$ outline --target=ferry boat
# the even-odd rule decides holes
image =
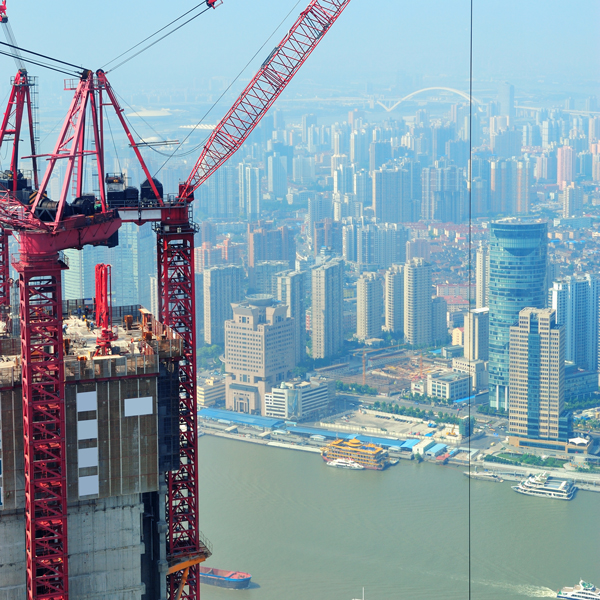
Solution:
[[[463,472],[465,476],[473,479],[489,481],[501,483],[505,480],[499,476],[495,473],[490,471],[481,471],[474,470],[476,471],[467,471]]]
[[[334,459],[327,462],[327,466],[347,469],[358,470],[363,470],[365,467],[358,463],[352,460],[346,459]]]
[[[323,458],[328,464],[332,461],[341,459],[357,463],[366,469],[382,470],[389,466],[389,459],[388,452],[379,446],[367,442],[363,442],[356,438],[348,440],[342,439],[336,439],[320,450]]]
[[[200,577],[200,582],[203,584],[207,584],[232,589],[243,589],[247,588],[251,580],[251,574],[234,571],[227,571],[199,565]]]
[[[512,487],[513,490],[519,493],[533,496],[546,497],[564,500],[571,500],[574,496],[577,489],[571,480],[562,480],[548,476],[546,472],[536,475],[532,475],[522,481],[517,485]]]
[[[588,600],[600,600],[600,590],[593,584],[581,580],[578,585],[571,587],[564,587],[557,592],[557,598],[567,599]]]

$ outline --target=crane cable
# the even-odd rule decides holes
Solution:
[[[27,58],[22,57],[18,57],[14,54],[10,52],[5,52],[0,50],[0,55],[4,55],[13,58],[13,59],[18,58],[24,62],[45,68],[54,71],[67,75],[71,77],[80,77],[80,72],[72,73],[74,72],[69,72],[63,69],[57,68],[44,63]],[[26,51],[25,50],[21,48],[22,51]]]
[[[186,21],[143,48],[134,54],[124,60],[106,72],[109,73],[120,67],[158,43],[208,11],[210,8],[209,6]],[[153,37],[175,22],[182,18],[200,6],[198,5],[182,15],[150,36],[143,40],[108,63],[107,65],[117,60],[121,56],[125,55],[145,41]]]
[[[301,0],[298,0],[265,41],[258,49],[228,86],[204,114],[198,122],[190,131],[180,144],[181,147],[203,122],[225,95],[237,81],[255,58],[279,29],[299,4]],[[177,155],[178,158],[187,156],[203,146],[210,137],[210,135],[192,149]],[[163,163],[155,173],[153,177],[157,175],[176,154],[177,148]]]

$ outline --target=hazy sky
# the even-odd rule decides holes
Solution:
[[[463,0],[353,0],[297,77],[297,85],[313,80],[325,83],[394,83],[398,72],[423,75],[427,84],[459,83],[468,81],[469,1]],[[600,0],[474,0],[474,70],[476,80],[512,80],[519,91],[529,80],[555,81],[556,89],[569,94],[577,81],[588,88],[600,81],[600,49],[598,30],[600,19]],[[203,16],[110,75],[113,85],[124,92],[138,86],[146,89],[203,85],[212,77],[233,78],[295,4],[297,0],[224,0],[223,5]],[[108,0],[98,3],[64,0],[53,2],[37,0],[8,0],[8,12],[18,44],[95,70],[198,2],[181,0],[119,0]],[[248,79],[308,2],[300,0],[285,24],[267,44],[244,77]],[[58,90],[64,76],[35,67],[30,70],[41,77],[42,88]],[[7,81],[16,69],[11,59],[1,56],[0,65]]]

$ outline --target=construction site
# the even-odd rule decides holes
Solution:
[[[190,218],[194,192],[238,150],[348,4],[350,0],[311,0],[207,139],[185,183],[166,194],[160,181],[150,173],[140,150],[146,145],[133,134],[105,71],[81,68],[18,46],[9,24],[6,1],[0,6],[0,17],[8,42],[2,46],[18,63],[0,130],[0,145],[10,148],[10,168],[0,175],[0,350],[0,599],[192,599],[200,597],[199,566],[213,550],[200,531],[202,516],[198,511],[194,237],[198,225]],[[96,293],[92,309],[83,311],[84,298],[69,305],[62,297],[62,273],[70,267],[62,252],[90,245],[116,247],[122,223],[151,223],[156,234],[158,297],[157,316],[140,306],[112,307],[109,264],[96,266]],[[29,65],[48,65],[68,76],[63,89],[72,98],[51,154],[38,154],[36,79],[28,73]],[[118,119],[145,179],[139,189],[127,185],[123,174],[105,172],[104,120],[108,112]],[[49,181],[62,168],[59,197],[49,198]],[[91,165],[99,191],[86,190],[84,171]],[[223,2],[207,0],[195,8],[209,16]],[[9,256],[10,236],[18,241],[18,252]],[[9,277],[11,264],[19,275],[16,282]],[[20,165],[25,157],[32,162],[30,171]],[[47,165],[43,173],[39,170],[42,155]]]

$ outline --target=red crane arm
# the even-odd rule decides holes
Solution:
[[[207,141],[186,183],[180,186],[179,197],[192,200],[194,191],[237,151],[285,88],[331,26],[350,2],[350,0],[311,0],[287,34],[271,53],[252,80],[217,126]]]

